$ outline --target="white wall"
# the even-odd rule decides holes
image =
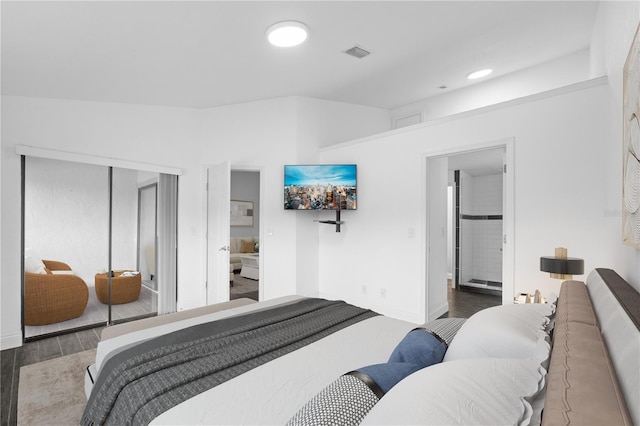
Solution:
[[[30,157],[26,159],[25,190],[25,246],[36,251],[41,258],[63,261],[71,266],[75,274],[80,276],[89,286],[93,286],[95,273],[106,271],[108,264],[109,215],[108,208],[108,167]],[[136,269],[137,227],[137,195],[136,172],[132,170],[114,169],[113,178],[113,241],[112,261],[114,269]]]
[[[311,146],[324,147],[391,130],[391,119],[390,110],[312,98],[298,97],[298,130],[300,137],[314,141]],[[316,156],[317,152],[313,151],[312,155]],[[304,161],[303,157],[298,160]]]
[[[296,292],[296,265],[295,226],[291,218],[283,208],[283,164],[295,162],[297,153],[296,127],[297,103],[295,98],[281,98],[268,101],[261,101],[206,110],[202,112],[202,146],[200,150],[200,157],[203,165],[217,164],[226,160],[230,161],[232,169],[257,169],[261,171],[263,194],[260,201],[260,249],[262,266],[261,297],[267,299]]]
[[[201,175],[199,158],[200,142],[200,122],[194,110],[116,104],[2,96],[2,204],[4,208],[2,219],[2,273],[0,281],[1,301],[0,327],[2,349],[21,345],[20,234],[20,159],[15,150],[16,144],[182,168],[185,172],[179,179],[179,227],[180,233],[178,266],[180,287],[179,292],[181,306],[198,306],[202,299],[188,297],[202,282],[202,257],[199,247],[203,237],[202,218],[200,214],[201,193],[197,190]]]
[[[585,268],[611,267],[640,290],[640,251],[621,243],[621,167],[622,68],[640,18],[640,1],[624,2],[601,2],[590,53],[590,76],[599,76],[605,70],[608,78],[604,84],[572,92],[561,88],[554,97],[534,96],[523,104],[517,101],[419,125],[405,132],[390,133],[325,149],[321,153],[321,161],[329,162],[336,158],[357,157],[362,184],[359,190],[359,210],[349,228],[350,235],[320,239],[320,257],[325,262],[347,258],[352,265],[368,265],[345,270],[342,288],[328,277],[321,278],[320,292],[327,295],[349,294],[354,302],[369,306],[382,307],[381,311],[391,313],[404,310],[404,317],[418,322],[424,319],[418,298],[424,279],[413,265],[422,262],[418,254],[423,243],[406,238],[406,228],[421,223],[419,198],[423,195],[407,182],[420,182],[420,158],[430,154],[511,136],[515,137],[515,272],[516,292],[540,289],[547,294],[556,291],[557,283],[539,272],[539,257],[550,253],[558,245],[569,247],[571,254],[585,259]],[[394,288],[382,302],[377,294],[363,296],[357,291],[362,282]],[[391,194],[400,202],[393,203],[378,202],[380,194]],[[366,260],[372,258],[386,259],[374,264]],[[425,230],[418,226],[418,231],[424,235]],[[442,105],[449,105],[443,98]]]
[[[417,266],[424,263],[420,253],[426,237],[421,204],[425,196],[425,184],[421,182],[423,158],[456,148],[465,149],[482,143],[513,137],[515,141],[515,292],[539,289],[546,293],[556,289],[557,283],[539,272],[539,257],[548,254],[558,245],[566,246],[575,256],[584,257],[587,270],[605,264],[615,268],[622,266],[605,243],[609,238],[604,231],[605,219],[602,214],[607,205],[605,180],[610,172],[599,165],[611,148],[605,138],[608,121],[609,96],[606,83],[602,80],[575,91],[564,90],[552,97],[542,96],[494,107],[431,124],[427,124],[325,149],[321,153],[321,160],[326,162],[349,157],[357,159],[359,175],[359,209],[343,235],[331,238],[320,235],[320,257],[327,265],[347,260],[351,268],[343,268],[340,282],[321,274],[320,292],[332,296],[347,294],[355,302],[381,309],[385,313],[403,312],[406,319],[421,322],[426,317],[419,302],[425,279]],[[384,304],[377,294],[362,296],[358,290],[361,283],[388,286]],[[416,227],[419,238],[407,239],[407,227]]]
[[[390,115],[388,110],[317,99],[299,97],[297,101],[297,136],[299,143],[296,162],[300,164],[318,162],[318,149],[346,141],[383,132],[390,129]],[[333,269],[334,265],[328,265],[319,258],[318,246],[320,234],[338,235],[334,226],[313,222],[318,219],[335,220],[335,212],[287,211],[287,215],[295,220],[296,232],[296,253],[298,266],[296,280],[298,293],[310,296],[318,296],[320,269]],[[345,157],[338,160],[342,163],[355,163],[354,158]],[[342,221],[348,221],[352,212],[342,212]],[[341,279],[338,275],[332,279]]]
[[[213,108],[201,112],[202,126],[202,145],[200,158],[204,165],[230,160],[232,169],[261,170],[264,194],[260,201],[260,240],[263,275],[261,296],[266,299],[294,293],[308,295],[316,295],[318,290],[317,223],[313,222],[318,213],[283,211],[283,165],[289,164],[317,162],[317,154],[319,146],[332,144],[352,138],[370,135],[389,128],[389,114],[385,110],[301,97],[291,97]]]
[[[305,263],[309,258],[307,248],[296,247],[297,229],[295,213],[284,211],[282,195],[283,165],[301,160],[315,161],[319,140],[329,143],[372,134],[389,126],[388,115],[378,109],[299,98],[283,98],[203,110],[7,96],[2,96],[2,205],[15,207],[3,210],[1,228],[2,232],[1,311],[1,348],[21,345],[20,251],[20,159],[15,150],[16,144],[173,167],[182,169],[183,173],[179,178],[178,309],[185,309],[203,305],[205,301],[205,171],[207,166],[229,160],[235,169],[261,170],[263,197],[261,201],[260,220],[262,229],[261,248],[264,259],[264,290],[260,294],[266,299],[293,293],[309,294],[318,292],[318,274],[311,274],[306,281],[297,280],[298,252]],[[322,116],[320,130],[314,126],[314,119]],[[353,115],[359,120],[350,120],[335,111]],[[309,136],[315,132],[323,138]]]
[[[604,141],[608,148],[601,160],[601,167],[608,170],[604,177],[606,190],[606,208],[601,211],[604,221],[606,239],[605,246],[616,260],[618,273],[640,290],[640,250],[622,244],[622,227],[621,223],[622,207],[622,107],[623,91],[622,70],[640,19],[640,2],[635,0],[624,2],[600,2],[598,17],[592,43],[593,48],[592,63],[594,67],[604,69],[609,79],[608,91],[610,100],[607,106],[607,115],[608,119]]]
[[[262,244],[268,245],[265,275],[269,280],[266,298],[294,292],[342,295],[365,305],[380,307],[381,312],[399,312],[408,319],[422,321],[421,301],[414,296],[424,290],[420,254],[425,244],[421,182],[425,155],[511,136],[515,137],[516,209],[516,246],[515,267],[518,290],[551,289],[556,285],[538,271],[538,258],[561,244],[585,259],[586,267],[611,266],[639,288],[640,284],[640,252],[620,243],[622,67],[640,17],[640,2],[602,2],[591,51],[591,70],[607,70],[608,84],[523,103],[516,102],[418,126],[408,132],[394,132],[322,150],[318,156],[316,148],[376,133],[387,126],[380,121],[384,111],[350,106],[337,115],[328,102],[298,98],[289,98],[204,110],[199,110],[2,96],[1,215],[0,335],[2,348],[20,345],[20,162],[14,147],[18,144],[177,167],[185,171],[179,180],[179,308],[188,308],[204,304],[204,170],[207,165],[229,159],[234,166],[258,167],[262,172],[265,197],[262,201]],[[359,211],[342,213],[346,224],[341,233],[296,215],[295,219],[282,209],[282,164],[306,161],[342,162],[355,160],[359,166]],[[388,288],[383,302],[376,295],[360,296],[361,283],[381,283]],[[568,201],[562,188],[544,192],[542,188],[555,186],[558,176],[551,171],[556,169],[577,201]],[[407,228],[415,228],[418,238],[408,239]],[[307,276],[300,271],[311,261]]]
[[[603,75],[603,70],[598,75],[590,72],[590,57],[589,50],[582,50],[572,54],[509,74],[492,78],[457,90],[443,90],[443,94],[432,98],[391,110],[392,115],[395,119],[419,113],[423,122],[456,114],[542,92],[559,88],[576,82]]]
[[[93,274],[106,270],[108,259],[108,171],[107,167],[28,157],[25,166],[25,247],[34,250],[41,258],[61,261],[67,263],[89,286],[93,286]]]

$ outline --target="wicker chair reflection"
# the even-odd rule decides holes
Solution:
[[[123,272],[132,272],[130,271],[114,271],[111,281],[111,304],[121,304],[133,302],[138,299],[141,291],[141,276],[139,273],[129,276],[122,276]],[[100,273],[95,275],[95,289],[96,295],[99,301],[104,304],[109,304],[109,294],[108,277],[107,273]]]
[[[47,260],[43,260],[48,274],[41,274],[25,272],[24,295],[24,305],[25,325],[43,325],[55,323],[79,317],[83,314],[88,302],[89,292],[86,283],[78,276],[70,274],[59,275],[51,273],[51,271],[71,271],[70,267],[63,262]]]

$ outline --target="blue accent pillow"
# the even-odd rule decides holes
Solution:
[[[388,362],[399,362],[415,364],[423,368],[436,363],[442,362],[447,349],[446,344],[431,333],[423,329],[417,329],[408,333],[396,347],[390,356]]]
[[[416,371],[436,363],[440,363],[443,359],[446,351],[446,344],[429,332],[421,329],[410,331],[397,346],[392,353],[387,363],[368,366],[356,370],[369,376],[381,389],[386,394],[392,387],[403,379]]]
[[[416,371],[417,371],[423,368],[414,364],[404,363],[385,363],[372,365],[358,369],[357,371],[365,374],[375,382],[382,391],[384,395],[395,385],[403,379]]]

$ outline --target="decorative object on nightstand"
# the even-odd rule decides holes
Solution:
[[[540,257],[540,271],[549,272],[552,279],[569,280],[573,279],[573,275],[580,275],[584,274],[584,260],[577,258],[571,258],[567,256],[567,249],[562,247],[555,248],[555,256]]]
[[[555,256],[546,256],[540,258],[540,269],[541,271],[550,273],[551,278],[562,280],[572,280],[574,275],[582,275],[584,272],[584,260],[577,258],[571,258],[567,256],[567,249],[562,247],[555,248]],[[514,303],[546,303],[546,299],[542,295],[539,290],[536,290],[534,295],[530,294],[522,293],[514,298]]]
[[[534,294],[522,293],[514,298],[514,303],[518,304],[531,303],[547,303],[547,300],[543,297],[541,292],[537,289]]]

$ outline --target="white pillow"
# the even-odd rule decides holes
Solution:
[[[25,272],[40,274],[47,274],[44,264],[38,255],[31,249],[27,248],[25,251],[25,257],[24,268]]]
[[[409,425],[413,424],[426,425],[522,425],[529,424],[534,413],[531,402],[544,387],[546,371],[535,361],[523,359],[505,359],[483,358],[455,361],[433,365],[412,374],[397,384],[375,405],[364,419],[361,425]]]
[[[50,272],[54,275],[74,275],[74,272],[71,270],[53,270]]]
[[[547,367],[550,350],[550,339],[546,327],[555,311],[555,306],[551,304],[512,304],[496,306],[479,311],[468,319],[460,329],[451,343],[442,362],[473,358],[512,358],[533,359]]]

